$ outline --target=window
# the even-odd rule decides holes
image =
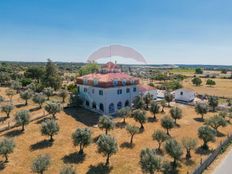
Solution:
[[[86,100],[86,106],[89,106],[89,102],[90,101]]]
[[[95,109],[96,109],[96,102],[93,102],[92,104],[92,108]]]
[[[99,107],[101,111],[105,112],[104,111],[104,106],[101,102],[99,106]]]
[[[118,86],[118,80],[113,80],[113,84],[114,86]]]
[[[122,94],[122,89],[118,89],[117,92],[118,95]]]
[[[103,95],[103,90],[99,90],[99,95]]]
[[[136,86],[135,88],[134,86],[133,91],[136,92],[137,90]]]
[[[109,113],[114,113],[115,111],[114,104],[112,102],[109,106]]]
[[[126,80],[124,80],[126,79],[122,80],[122,85],[125,86],[126,86]]]
[[[127,88],[126,91],[126,93],[130,93],[130,88]]]
[[[181,90],[180,95],[183,95],[183,91],[182,92]]]
[[[84,92],[87,92],[87,88],[84,88]]]
[[[135,84],[135,80],[131,80],[131,83],[132,85]]]
[[[122,108],[122,102],[120,100],[117,104],[117,108],[118,110]]]
[[[125,105],[125,107],[128,107],[129,106],[129,102],[130,101],[126,100]]]
[[[88,84],[88,80],[86,79],[84,79],[83,82],[84,85],[87,85]]]
[[[95,78],[93,82],[94,86],[97,86],[98,84],[98,80],[96,79]]]

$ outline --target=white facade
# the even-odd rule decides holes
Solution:
[[[115,114],[117,110],[123,108],[121,107],[130,106],[135,96],[139,95],[139,90],[137,85],[122,86],[118,86],[106,88],[97,87],[93,86],[79,84],[77,85],[79,92],[81,98],[82,98],[83,102],[83,106],[86,108],[102,114],[110,115]]]
[[[182,88],[181,89],[177,89],[175,92],[175,99],[176,101],[191,102],[195,99],[195,92],[191,90]]]

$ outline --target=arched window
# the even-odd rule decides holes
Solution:
[[[122,81],[122,85],[125,86],[127,81],[125,80],[127,79],[123,79]]]
[[[86,106],[89,106],[89,102],[90,101],[86,100]]]
[[[101,102],[99,106],[99,107],[101,111],[105,112],[104,111],[104,106]]]
[[[113,103],[112,102],[109,106],[109,113],[114,113],[115,112],[115,108]]]
[[[114,86],[118,86],[118,80],[116,78],[114,81],[113,79],[113,84]]]
[[[92,108],[95,109],[96,109],[96,102],[93,102],[92,104]]]
[[[122,102],[120,100],[117,104],[117,109],[121,109],[122,107]]]
[[[94,86],[97,86],[98,85],[98,81],[99,80],[95,79],[93,81]]]
[[[125,107],[128,107],[129,106],[129,102],[130,101],[126,100],[125,105]]]

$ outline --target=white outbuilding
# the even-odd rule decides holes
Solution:
[[[193,90],[184,88],[179,89],[175,90],[175,101],[180,102],[185,102],[189,103],[194,101],[195,97],[195,92]]]

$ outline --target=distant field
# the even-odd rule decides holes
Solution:
[[[170,73],[179,74],[181,74],[187,76],[193,76],[195,71],[196,70],[192,69],[188,68],[190,69],[185,68],[187,69],[183,68],[178,68],[170,70]]]
[[[192,78],[188,78],[183,81],[183,86],[187,88],[192,89],[197,92],[197,93],[202,94],[214,95],[224,97],[232,97],[232,80],[230,79],[213,79],[216,83],[216,85],[212,87],[206,86],[205,84],[207,79],[203,78],[202,79],[203,82],[201,86],[197,87],[192,84],[191,79]]]

